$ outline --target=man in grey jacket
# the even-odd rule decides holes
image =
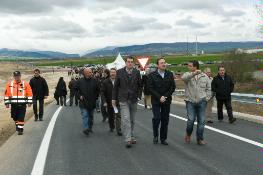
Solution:
[[[186,143],[190,143],[192,133],[195,120],[197,117],[197,130],[196,134],[197,138],[197,144],[201,145],[205,145],[203,134],[204,132],[205,121],[205,117],[207,102],[211,97],[211,84],[206,74],[202,73],[199,69],[199,62],[197,61],[189,61],[188,66],[189,72],[187,72],[181,77],[185,84],[185,90],[187,115],[188,119],[187,124],[186,135],[185,139]]]
[[[136,140],[134,134],[135,114],[137,110],[137,105],[138,99],[142,98],[141,97],[142,89],[142,82],[140,74],[140,72],[134,68],[134,58],[132,57],[127,57],[126,60],[126,66],[123,68],[117,71],[117,76],[114,85],[112,93],[112,105],[116,107],[116,100],[118,100],[120,105],[121,110],[122,126],[123,133],[125,137],[126,145],[127,148],[131,148],[132,144],[136,144]]]

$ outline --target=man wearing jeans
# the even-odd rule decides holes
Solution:
[[[166,142],[168,131],[169,115],[170,111],[170,107],[172,99],[172,95],[175,89],[175,83],[173,73],[167,70],[166,69],[166,63],[164,58],[159,58],[157,61],[157,65],[158,69],[150,74],[148,79],[149,89],[152,96],[151,103],[152,101],[153,120],[152,118],[153,134],[154,138],[153,139],[153,143],[156,144],[158,143],[159,127],[160,123],[161,125],[160,132],[160,136],[161,144],[166,145],[168,145],[167,140]]]
[[[136,144],[136,140],[134,134],[135,115],[137,110],[137,103],[139,98],[141,98],[142,87],[142,83],[141,79],[140,72],[134,68],[134,58],[130,56],[126,58],[126,66],[123,68],[117,71],[117,76],[114,85],[112,93],[112,105],[116,107],[116,100],[118,100],[120,105],[121,110],[122,126],[123,133],[125,137],[126,147],[130,148],[132,144]]]
[[[197,117],[197,129],[196,134],[197,144],[200,145],[205,145],[203,134],[204,133],[205,119],[206,110],[207,102],[211,97],[211,85],[209,81],[209,79],[206,74],[202,73],[199,69],[199,62],[197,61],[189,61],[188,66],[189,72],[184,73],[182,77],[181,77],[185,84],[185,89],[187,116],[188,117],[186,133],[185,139],[186,143],[190,143],[192,133],[195,120],[196,120]]]
[[[76,89],[79,95],[80,103],[79,101],[79,106],[80,108],[83,121],[83,128],[84,128],[83,132],[85,135],[89,135],[90,132],[92,132],[92,123],[93,113],[96,106],[96,101],[98,97],[99,93],[99,85],[97,81],[92,76],[92,71],[90,68],[86,68],[85,70],[84,68],[84,77],[78,80],[77,82]]]

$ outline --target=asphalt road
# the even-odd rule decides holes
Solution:
[[[94,133],[88,137],[82,133],[82,127],[79,107],[63,107],[57,117],[49,144],[44,144],[48,149],[46,159],[40,159],[43,164],[43,174],[48,175],[130,175],[158,175],[162,174],[169,175],[191,175],[195,174],[210,175],[215,175],[219,174],[226,175],[254,175],[262,173],[263,159],[262,147],[251,144],[246,141],[242,141],[227,135],[213,131],[209,129],[205,129],[205,138],[208,144],[205,146],[198,146],[195,141],[195,134],[193,134],[192,143],[188,144],[184,143],[186,122],[180,119],[171,116],[170,120],[168,138],[169,146],[157,145],[153,145],[152,140],[152,129],[151,124],[152,112],[139,106],[136,118],[136,127],[135,129],[138,143],[130,149],[125,148],[123,138],[116,136],[116,133],[109,133],[108,123],[102,123],[102,118],[100,113],[95,113]],[[37,156],[42,152],[40,146],[46,130],[58,106],[51,104],[46,108],[43,122],[34,122],[33,119],[26,123],[24,136],[13,135],[0,149],[0,174],[7,175],[27,175],[31,174],[33,167],[38,168],[42,165],[35,164]],[[263,144],[263,126],[255,123],[239,120],[233,125],[228,124],[227,119],[224,123],[215,122],[211,127]],[[185,107],[172,105],[171,113],[181,117],[185,117]]]

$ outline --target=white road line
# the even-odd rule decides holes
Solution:
[[[50,122],[46,131],[43,139],[40,146],[39,151],[36,158],[33,168],[31,172],[31,175],[43,175],[44,171],[45,164],[48,151],[50,142],[52,135],[55,124],[58,116],[62,108],[62,106],[60,106],[56,111],[52,117]],[[68,99],[67,102],[69,101]]]
[[[263,148],[263,144],[249,139],[233,134],[219,129],[214,128],[209,126],[205,126],[206,129],[219,133],[223,135],[228,136],[235,139],[248,143],[252,145],[253,145]],[[187,121],[187,119],[174,114],[170,113],[170,117],[171,116],[178,119],[185,121]],[[145,107],[144,106],[143,104],[139,104],[137,105]],[[195,121],[195,125],[197,124]]]

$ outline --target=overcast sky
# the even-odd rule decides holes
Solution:
[[[0,48],[7,48],[28,50],[30,49],[60,51],[68,53],[82,53],[91,49],[101,48],[107,46],[118,46],[163,42],[186,42],[188,37],[190,42],[194,42],[196,34],[199,42],[220,41],[259,41],[262,37],[259,32],[262,21],[255,6],[259,5],[259,1],[253,0],[219,0],[199,0],[193,0],[189,1],[183,0],[93,0],[16,0],[0,0]]]

